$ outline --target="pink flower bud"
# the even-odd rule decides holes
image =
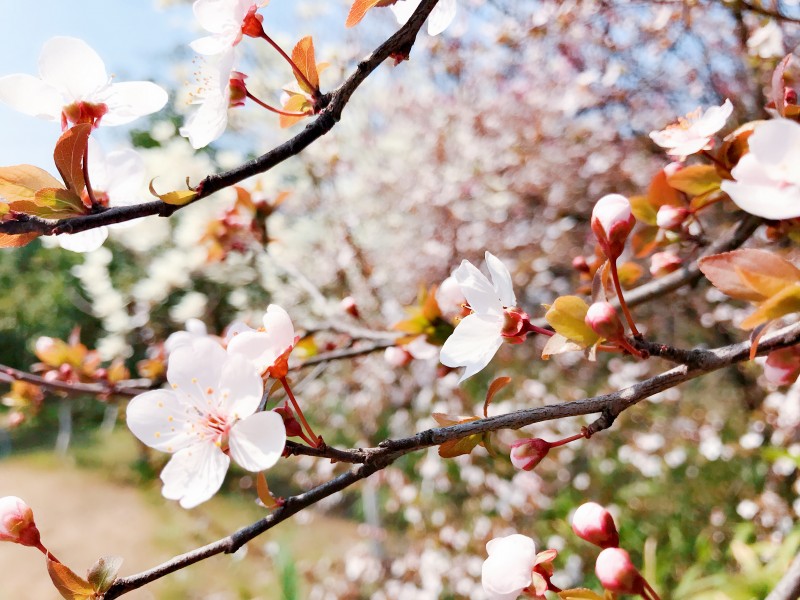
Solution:
[[[347,296],[341,300],[340,305],[342,311],[357,319],[360,318],[360,315],[356,301],[351,296]]]
[[[529,333],[530,318],[528,314],[516,307],[504,308],[504,325],[501,334],[505,341],[514,344],[519,344],[525,341],[528,331]]]
[[[33,510],[21,499],[14,496],[7,496],[0,499],[0,541],[8,541],[28,546],[40,546],[40,534],[34,522]]]
[[[615,260],[622,252],[626,240],[636,222],[632,212],[630,203],[627,198],[619,194],[610,194],[603,197],[596,203],[592,213],[591,222],[591,227],[602,249],[610,260]]]
[[[686,208],[669,205],[664,205],[659,208],[656,218],[656,221],[659,228],[669,230],[679,230],[690,213]]]
[[[516,441],[511,445],[510,458],[513,466],[519,469],[529,471],[535,468],[547,455],[551,447],[550,443],[542,439],[536,438],[529,438]]]
[[[644,594],[644,581],[641,575],[631,562],[629,554],[621,548],[606,548],[597,557],[595,570],[597,576],[604,588],[613,592],[625,594]]]
[[[774,385],[780,386],[789,385],[795,382],[800,374],[800,348],[795,346],[774,351],[769,354],[764,365],[764,375],[768,382]]]
[[[247,90],[245,82],[247,75],[237,71],[232,71],[229,81],[230,94],[229,107],[243,106],[247,97]]]
[[[602,338],[613,341],[618,340],[624,337],[624,327],[618,316],[614,307],[609,302],[596,302],[591,305],[588,310],[585,319],[585,323],[596,333]]]
[[[391,367],[398,368],[405,366],[411,362],[413,358],[409,352],[402,348],[397,346],[391,346],[385,349],[384,357],[386,361]]]
[[[681,267],[682,263],[682,259],[676,255],[670,252],[660,252],[652,255],[651,260],[650,272],[653,277],[660,277],[675,271]]]
[[[612,516],[608,510],[593,501],[581,505],[574,514],[572,520],[572,529],[580,538],[602,548],[610,548],[619,546],[619,536]]]
[[[583,273],[590,273],[591,270],[584,256],[578,256],[572,259],[572,267],[577,271]]]

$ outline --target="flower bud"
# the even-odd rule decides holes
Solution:
[[[531,438],[514,441],[511,446],[510,457],[513,466],[519,469],[529,471],[535,468],[547,455],[551,447],[550,443],[542,439],[536,438]]]
[[[618,340],[624,337],[624,327],[618,316],[614,307],[609,302],[596,302],[591,305],[588,310],[585,319],[585,323],[589,327],[602,338],[613,341]]]
[[[501,334],[505,341],[512,344],[519,344],[525,341],[528,331],[529,333],[530,318],[528,314],[516,307],[506,308],[503,310],[505,322]]]
[[[242,31],[243,35],[255,38],[260,38],[264,36],[263,21],[264,16],[257,13],[258,7],[257,5],[253,5],[249,10],[244,19],[243,18]]]
[[[644,581],[641,575],[632,563],[629,554],[621,548],[606,548],[597,556],[595,571],[597,576],[604,588],[615,593],[630,594],[644,594]]]
[[[800,348],[795,346],[774,351],[769,354],[764,365],[764,375],[768,382],[777,386],[782,386],[789,385],[795,382],[800,374]]]
[[[232,71],[229,81],[230,94],[229,103],[229,107],[243,106],[248,93],[245,82],[247,75],[237,71]]]
[[[679,230],[690,213],[686,208],[669,205],[662,205],[657,212],[656,220],[657,226],[662,229],[671,230]]]
[[[386,361],[391,367],[398,368],[408,365],[413,359],[413,358],[409,352],[402,348],[397,346],[391,346],[385,349],[384,357]]]
[[[274,409],[274,411],[280,415],[283,420],[287,437],[299,437],[303,432],[302,426],[299,424],[290,408],[286,406],[282,406]]]
[[[798,102],[798,96],[797,92],[793,89],[789,87],[785,87],[784,94],[784,104],[789,105],[796,105]]]
[[[28,546],[40,546],[40,534],[34,522],[33,510],[21,499],[14,496],[7,496],[0,499],[0,541],[8,541]]]
[[[619,546],[619,536],[612,516],[608,510],[593,501],[581,505],[575,512],[572,519],[572,529],[580,538],[602,548],[610,548]]]
[[[340,305],[341,310],[356,319],[360,318],[359,310],[356,302],[352,296],[347,296],[341,300]]]
[[[591,227],[603,251],[610,260],[615,260],[622,252],[625,243],[636,221],[632,213],[630,202],[623,196],[619,194],[610,194],[603,197],[596,203],[592,213],[591,222]]]
[[[581,273],[590,273],[591,270],[584,256],[576,256],[572,261],[572,267],[577,271]]]
[[[652,255],[651,258],[650,272],[653,277],[660,277],[675,271],[681,267],[682,263],[682,259],[678,256],[670,252],[659,252]]]

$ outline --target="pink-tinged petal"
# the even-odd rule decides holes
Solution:
[[[276,340],[269,334],[265,332],[253,331],[249,332],[245,331],[234,336],[227,345],[228,352],[232,355],[241,355],[248,359],[256,368],[260,373],[264,373],[269,367],[273,366],[277,358],[281,355],[283,350],[275,342]]]
[[[421,2],[421,0],[401,0],[390,7],[395,16],[397,21],[400,25],[404,25],[410,18]]]
[[[286,442],[286,433],[284,423],[281,417],[273,411],[267,411],[254,414],[243,420],[236,423],[231,429],[229,438],[230,454],[234,461],[246,470],[253,472],[263,471],[275,465],[281,456]]]
[[[730,196],[737,206],[748,213],[768,219],[779,220],[800,217],[800,186],[794,185],[782,188],[773,183],[773,185],[762,185],[736,182],[726,180],[721,183],[721,189]]]
[[[487,543],[487,551],[489,555],[482,567],[482,586],[492,599],[501,600],[515,600],[522,590],[530,585],[532,581],[532,569],[536,559],[535,545],[532,539],[519,534],[515,534],[501,538],[496,538]]]
[[[493,314],[502,316],[503,306],[493,285],[477,268],[465,259],[458,268],[453,272],[453,276],[458,282],[462,292],[470,306],[475,312]]]
[[[295,331],[291,319],[286,311],[278,305],[270,304],[266,312],[263,317],[263,323],[265,331],[274,341],[275,347],[282,348],[281,352],[285,351],[289,346],[294,346],[295,336]]]
[[[0,78],[0,101],[20,112],[39,118],[55,121],[60,120],[64,99],[58,88],[36,77],[25,74],[15,74]]]
[[[203,413],[217,407],[217,393],[223,367],[227,358],[227,354],[220,344],[209,338],[196,338],[187,344],[177,347],[169,358],[167,374],[167,378],[173,390],[185,401],[190,403]]]
[[[508,307],[512,307],[516,306],[516,302],[511,275],[505,265],[496,257],[487,251],[485,254],[485,261],[490,273],[494,289],[503,306]]]
[[[44,44],[38,62],[40,75],[43,80],[63,90],[71,101],[82,100],[93,102],[97,101],[93,96],[106,87],[110,81],[103,62],[99,55],[84,41],[77,38],[58,36],[50,39]]]
[[[143,81],[114,83],[98,97],[108,105],[108,112],[100,121],[100,125],[114,126],[128,123],[140,117],[154,113],[160,110],[166,105],[168,98],[167,92],[159,86],[151,82]]]
[[[243,419],[253,414],[260,403],[264,388],[262,379],[252,362],[244,356],[231,353],[229,353],[221,371],[218,388],[219,409],[234,419]]]
[[[174,453],[197,442],[198,437],[192,432],[190,418],[195,411],[188,405],[182,402],[176,394],[168,390],[155,390],[138,395],[132,399],[128,405],[126,412],[127,426],[138,439],[148,446],[160,451]]]
[[[460,382],[483,369],[490,361],[503,342],[501,334],[504,321],[502,315],[498,317],[473,314],[464,318],[456,328],[453,334],[447,339],[440,352],[440,362],[445,365],[451,367],[465,366],[466,368],[459,381]]]
[[[225,333],[224,339],[226,346],[234,337],[240,333],[247,332],[251,332],[255,331],[255,330],[242,321],[237,320],[233,322],[226,328]]]
[[[207,337],[207,329],[204,323],[198,319],[189,319],[186,322],[184,331],[178,331],[170,334],[164,344],[164,347],[168,355],[175,351],[178,347],[190,344],[197,339]]]
[[[218,491],[222,484],[230,462],[229,458],[213,442],[201,442],[185,448],[174,455],[162,471],[160,477],[164,484],[162,488],[162,494],[166,499],[180,500],[180,505],[184,508],[192,508],[211,498]]]
[[[250,7],[256,3],[252,0],[197,0],[193,5],[194,14],[201,26],[206,30],[212,33],[221,33],[235,26],[240,27]]]
[[[434,36],[444,31],[451,23],[455,17],[457,10],[457,5],[456,0],[440,0],[431,13],[428,19],[427,28],[428,35]]]
[[[759,162],[769,165],[776,165],[788,160],[793,156],[797,157],[800,153],[800,124],[787,119],[776,119],[759,124],[748,141],[750,152],[757,157]]]
[[[73,234],[62,234],[55,236],[60,247],[70,251],[82,253],[94,251],[101,247],[108,236],[108,230],[106,226],[101,227]]]
[[[730,100],[726,99],[722,106],[711,106],[706,110],[701,118],[691,128],[696,135],[710,137],[722,129],[733,111],[733,106]]]

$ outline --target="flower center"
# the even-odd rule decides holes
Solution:
[[[62,126],[62,130],[66,130],[70,124],[89,123],[94,127],[98,126],[102,117],[109,111],[107,105],[103,103],[95,104],[83,101],[78,101],[62,108],[61,122]]]

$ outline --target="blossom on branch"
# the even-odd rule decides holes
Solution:
[[[484,257],[493,281],[488,280],[477,268],[465,259],[452,275],[458,283],[472,313],[463,318],[441,349],[440,360],[445,366],[466,368],[459,381],[463,381],[486,366],[504,341],[521,344],[528,332],[529,319],[527,314],[516,308],[516,300],[509,271],[502,262],[487,251]]]
[[[230,79],[233,71],[234,54],[232,49],[214,59],[202,60],[197,74],[198,86],[192,95],[191,104],[199,106],[187,119],[179,131],[180,135],[188,138],[193,148],[198,149],[203,148],[221,136],[227,127],[228,119],[228,111],[231,101]]]
[[[179,347],[170,355],[167,376],[171,389],[150,391],[135,397],[127,407],[127,424],[136,437],[151,448],[174,454],[160,475],[163,482],[162,494],[169,499],[179,500],[183,508],[191,508],[211,498],[221,486],[231,459],[248,471],[257,472],[270,468],[279,460],[285,444],[286,433],[282,418],[275,411],[256,412],[263,394],[263,382],[251,362],[241,355],[229,354],[217,343],[210,339],[198,339]]]
[[[0,541],[8,541],[28,546],[38,547],[40,543],[40,534],[35,524],[32,509],[20,498],[13,496],[0,497]]]
[[[430,14],[427,20],[427,30],[430,36],[434,36],[444,31],[451,23],[456,15],[457,7],[456,0],[440,0],[436,5]],[[399,24],[404,25],[416,10],[420,4],[422,0],[400,0],[390,7],[396,18]]]
[[[668,155],[682,161],[687,157],[708,147],[713,135],[723,128],[733,110],[733,106],[729,99],[725,99],[724,105],[711,107],[701,114],[699,108],[663,130],[650,132],[649,136],[655,143],[665,149]]]
[[[779,220],[800,217],[800,172],[797,167],[800,156],[800,124],[788,119],[777,119],[759,124],[748,140],[750,151],[740,159],[730,173],[736,181],[724,180],[721,184],[721,188],[744,211],[763,218]]]
[[[286,311],[278,305],[270,304],[263,316],[263,330],[242,330],[241,325],[228,343],[228,352],[233,355],[240,355],[248,359],[256,368],[261,375],[265,374],[278,379],[285,377],[288,370],[288,357],[299,339],[296,335],[291,319]]]
[[[70,37],[53,37],[44,44],[38,62],[40,78],[25,74],[14,74],[0,78],[0,101],[23,113],[48,120],[60,122],[65,130],[70,124],[90,123],[94,126],[103,125],[111,126],[125,124],[135,119],[158,111],[166,104],[168,97],[166,92],[156,84],[144,81],[117,83],[112,83],[101,57],[83,40]]]
[[[255,11],[259,8],[259,4],[250,0],[197,0],[193,5],[193,13],[202,27],[211,34],[191,42],[190,46],[195,52],[205,55],[215,55],[225,53],[238,44],[243,36],[242,27],[248,14]]]
[[[545,591],[557,589],[549,583],[553,572],[552,561],[557,555],[557,551],[551,549],[536,553],[534,540],[518,533],[507,536],[490,540],[486,546],[488,557],[483,563],[481,576],[483,588],[491,600],[514,600],[522,593],[534,599],[545,599]]]

